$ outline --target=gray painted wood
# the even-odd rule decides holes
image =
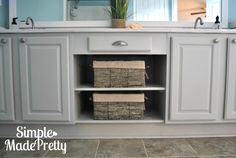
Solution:
[[[139,36],[135,37],[131,36],[114,36],[110,37],[98,36],[93,36],[89,37],[89,51],[95,52],[99,52],[103,51],[107,52],[108,51],[113,51],[122,52],[129,51],[142,52],[142,51],[146,52],[150,52],[152,49],[152,38],[149,36]]]
[[[236,41],[235,43],[236,37],[234,38],[229,38],[228,43],[228,61],[227,79],[226,94],[225,119],[230,120],[234,119],[235,121],[236,119]]]
[[[220,67],[222,66],[220,60],[222,60],[220,54],[225,52],[220,52],[221,42],[214,42],[215,38],[203,37],[193,37],[189,38],[183,37],[173,37],[172,42],[171,51],[171,78],[170,101],[170,120],[177,121],[187,121],[210,120],[216,120],[219,107],[221,103],[219,100],[223,99],[221,93],[221,92],[225,90],[220,88],[223,83],[225,82],[220,80]]]
[[[102,32],[104,33],[75,33],[71,34],[71,39],[70,43],[71,47],[71,54],[92,55],[104,54],[103,55],[111,54],[112,50],[112,55],[116,54],[121,55],[148,55],[163,54],[167,54],[167,34],[165,33],[137,33],[139,32],[131,33],[106,33]],[[95,51],[90,50],[89,47],[90,43],[88,39],[92,37],[102,37],[101,43],[103,40],[107,46],[105,46],[100,44],[100,49],[101,50],[97,51],[97,47]],[[129,47],[128,49],[124,48],[114,48],[110,49],[112,42],[111,44],[111,39],[116,40],[127,40],[126,37],[130,37],[129,40]],[[141,37],[147,37],[151,38],[151,43],[146,43],[149,41],[145,41],[146,45],[151,47],[149,52],[146,51],[147,48],[143,49],[143,43],[137,43],[139,42],[135,40]],[[99,41],[94,41],[97,46]],[[105,39],[109,39],[110,41],[106,41]]]
[[[4,42],[1,42],[0,45],[0,120],[9,121],[9,120],[13,120],[15,119],[14,108],[13,86],[13,80],[12,76],[13,72],[12,65],[12,55],[11,42],[11,38],[2,38],[0,40],[4,40]],[[6,44],[5,42],[6,40]]]
[[[39,121],[70,121],[70,113],[69,90],[69,66],[68,37],[24,37],[19,39],[19,47],[20,67],[21,93],[23,120],[27,120],[30,121],[34,120]],[[21,42],[23,38],[26,42]]]

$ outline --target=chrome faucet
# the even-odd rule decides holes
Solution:
[[[195,21],[194,25],[194,29],[198,28],[197,27],[198,21],[200,21],[200,25],[203,25],[204,23],[201,17],[198,17]]]
[[[30,21],[32,26],[31,28],[34,29],[35,27],[34,21],[31,17],[27,17],[26,22],[25,24],[28,25],[30,25]]]

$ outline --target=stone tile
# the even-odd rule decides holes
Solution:
[[[197,152],[199,156],[233,156],[235,155],[236,157],[236,145],[231,142],[225,138],[198,138],[194,139],[189,139],[187,140],[193,148]]]
[[[4,145],[6,139],[9,139],[7,138],[0,138],[0,150],[4,148],[5,147],[5,143]]]
[[[230,141],[235,144],[236,144],[236,137],[227,137],[226,139]]]
[[[148,157],[196,157],[197,155],[196,150],[195,152],[185,139],[145,139],[144,142],[145,146],[147,151]]]
[[[141,158],[146,157],[142,140],[137,139],[133,140],[124,139],[124,140],[117,139],[115,140],[100,140],[99,148],[98,149],[97,154],[97,158],[109,158],[116,157],[114,158],[120,157],[124,158],[127,157],[131,158],[132,157]]]
[[[4,144],[4,148],[0,151],[0,157],[15,158],[22,157],[26,158],[31,157],[40,157],[47,151],[7,151],[5,146]],[[8,139],[11,140],[15,140],[15,144],[19,143],[22,144],[26,143],[27,141],[27,140],[31,142],[35,140],[31,139]]]
[[[46,155],[43,157],[68,157],[85,158],[93,158],[95,155],[96,149],[97,151],[98,140],[67,140],[67,153],[63,155],[61,151],[48,151]]]

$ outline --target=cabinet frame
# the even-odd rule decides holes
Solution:
[[[236,40],[236,37],[231,37],[227,39],[229,40],[228,41],[227,65],[226,84],[226,89],[225,100],[225,104],[224,119],[227,120],[232,121],[236,121],[236,82],[236,43],[234,40]]]
[[[1,43],[0,44],[0,50],[1,48],[0,55],[0,92],[0,98],[3,105],[1,106],[4,106],[2,110],[0,110],[0,121],[14,121],[15,119],[14,103],[13,84],[13,70],[12,49],[12,45],[11,38],[7,37],[4,37],[0,38]]]

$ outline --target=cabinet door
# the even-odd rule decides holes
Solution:
[[[69,98],[69,75],[68,54],[69,56],[68,47],[68,37],[28,37],[26,38],[20,38],[19,41],[20,71],[22,104],[23,120],[54,121],[68,121],[70,117],[69,114],[70,107]]]
[[[227,81],[226,96],[225,119],[235,119],[236,121],[236,37],[234,38],[230,38],[228,41],[228,66],[227,77]]]
[[[0,38],[0,120],[14,120],[15,116],[14,115],[14,106],[13,87],[13,83],[12,72],[13,74],[12,67],[12,59],[11,42],[10,38]]]
[[[220,63],[221,58],[220,53],[220,42],[218,39],[201,37],[193,37],[189,38],[185,37],[175,37],[172,39],[171,56],[171,69],[170,110],[170,120],[194,121],[205,120],[216,120],[218,108],[221,103],[218,99],[225,97],[219,92],[224,90],[219,88],[224,82],[219,81],[221,73],[220,68]]]

